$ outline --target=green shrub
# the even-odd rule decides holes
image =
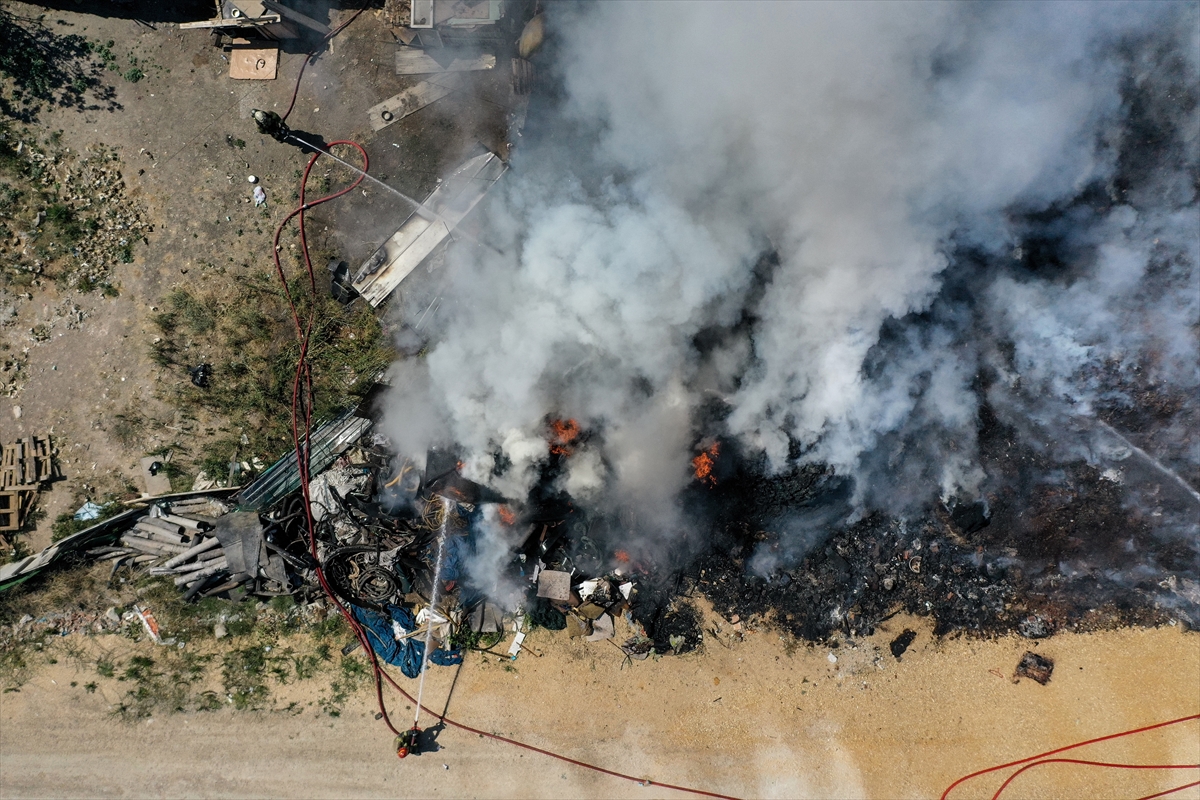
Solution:
[[[55,542],[93,526],[120,513],[125,509],[115,499],[101,504],[101,510],[97,519],[84,521],[75,519],[74,512],[65,512],[59,515],[52,524],[51,528],[52,534],[51,541]]]

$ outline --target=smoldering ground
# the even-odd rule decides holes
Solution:
[[[549,419],[573,418],[593,435],[564,465],[557,484],[593,513],[631,521],[615,533],[660,563],[682,564],[725,534],[697,496],[690,463],[703,441],[724,440],[759,477],[828,473],[850,482],[843,513],[795,509],[755,523],[776,555],[751,559],[747,568],[775,572],[798,566],[830,537],[880,519],[927,519],[931,509],[975,503],[1011,519],[990,529],[1036,543],[1054,514],[1030,522],[1026,509],[1048,494],[1068,495],[1109,469],[1123,471],[1094,439],[1060,432],[1109,425],[1186,485],[1200,486],[1196,358],[1200,313],[1197,139],[1198,10],[1196,4],[704,4],[608,3],[550,9],[552,47],[539,56],[545,83],[508,176],[481,210],[482,236],[497,249],[461,245],[447,251],[439,311],[424,326],[425,354],[396,364],[385,424],[406,454],[452,441],[463,455],[466,474],[519,501],[546,476]],[[1073,531],[1076,569],[1109,570],[1118,527],[1138,518],[1134,548],[1171,550],[1171,573],[1196,580],[1197,505],[1146,499],[1177,492],[1138,466],[1114,482],[1097,529]],[[410,329],[426,300],[403,296],[395,306]],[[498,569],[505,544],[481,562]]]

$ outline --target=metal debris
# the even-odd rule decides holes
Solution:
[[[450,236],[451,232],[505,173],[507,166],[494,153],[483,153],[468,160],[442,181],[422,204],[437,216],[430,220],[419,211],[414,212],[392,236],[366,260],[353,277],[352,287],[375,308],[386,300],[407,276],[414,270]]]

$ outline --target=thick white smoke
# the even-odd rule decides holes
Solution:
[[[448,253],[445,312],[426,356],[397,364],[387,426],[408,453],[450,440],[465,450],[470,475],[517,499],[525,494],[547,452],[545,419],[571,416],[599,434],[564,480],[580,500],[635,511],[640,533],[667,541],[680,534],[675,497],[689,479],[699,405],[714,395],[730,405],[726,431],[778,469],[799,456],[860,478],[858,501],[872,502],[868,465],[906,472],[904,446],[879,455],[883,438],[927,428],[939,430],[941,445],[923,447],[923,497],[975,492],[983,478],[973,453],[979,396],[972,387],[986,349],[964,341],[962,313],[977,315],[1016,347],[1011,365],[1030,388],[1089,402],[1101,391],[1089,369],[1107,359],[1155,362],[1167,381],[1195,387],[1197,316],[1195,142],[1159,177],[1169,191],[1113,200],[1074,232],[1078,281],[1012,277],[996,263],[1020,266],[1022,230],[1016,216],[1055,207],[1116,175],[1128,113],[1121,93],[1147,40],[1180,51],[1185,74],[1197,74],[1196,6],[1074,4],[608,3],[550,8],[563,100],[486,204],[484,233],[505,255],[461,244]],[[975,293],[972,310],[930,309],[948,281],[958,278]],[[891,322],[927,312],[929,325],[901,329],[881,348],[881,332]],[[1148,274],[1156,255],[1171,250],[1172,282]],[[716,345],[697,348],[697,334],[717,330]],[[1184,125],[1195,124],[1195,106],[1178,110]],[[763,269],[763,253],[774,252],[779,263]]]

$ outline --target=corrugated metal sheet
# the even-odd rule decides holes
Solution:
[[[373,425],[371,420],[356,416],[352,409],[319,426],[310,436],[310,471],[314,476],[325,469],[339,456],[360,438]],[[238,511],[266,510],[283,497],[299,488],[300,480],[296,451],[293,451],[273,464],[237,496]]]

